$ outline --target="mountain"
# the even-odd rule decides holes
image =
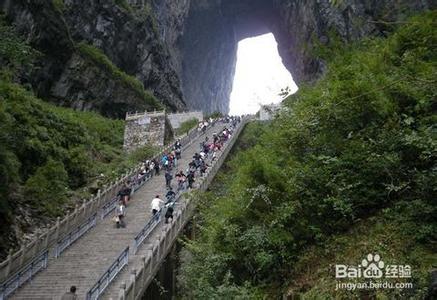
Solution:
[[[0,0],[0,7],[11,24],[29,41],[30,45],[42,53],[32,73],[22,77],[21,82],[30,84],[39,97],[57,104],[81,110],[94,110],[111,117],[122,117],[128,111],[160,108],[157,101],[172,111],[199,109],[209,112],[218,111],[225,112],[229,111],[229,100],[235,69],[238,40],[270,32],[274,33],[283,62],[298,84],[315,81],[325,70],[325,63],[311,52],[315,44],[329,44],[334,37],[349,42],[370,35],[386,35],[390,28],[390,22],[400,21],[415,12],[431,8],[432,1],[410,1],[328,0],[314,1],[292,0],[203,0],[199,1],[147,0],[54,0],[50,1]]]

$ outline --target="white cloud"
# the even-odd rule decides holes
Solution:
[[[272,33],[261,36],[245,39],[238,43],[237,62],[230,104],[230,115],[238,115],[250,113],[256,113],[259,109],[261,104],[279,103],[282,99],[278,94],[282,88],[289,87],[292,93],[297,92],[297,87],[288,71],[283,65],[277,49],[277,44]]]

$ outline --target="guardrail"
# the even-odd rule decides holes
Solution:
[[[136,254],[138,250],[138,248],[142,243],[148,235],[159,223],[161,219],[161,215],[163,210],[162,207],[147,223],[144,227],[137,235],[134,239],[134,248],[133,253]]]
[[[169,226],[163,227],[162,235],[152,245],[152,249],[148,251],[148,255],[141,257],[141,264],[138,269],[133,269],[130,275],[128,284],[122,283],[117,299],[140,299],[142,295],[154,277],[159,268],[161,261],[167,254],[174,242],[180,232],[191,217],[195,208],[195,203],[188,198],[185,198],[184,201],[180,202],[179,209],[175,210],[172,221]],[[206,189],[222,165],[249,119],[245,118],[237,127],[221,153],[218,156],[211,168],[208,169],[206,176],[198,178],[197,187],[202,190]],[[138,234],[134,243],[135,249],[134,253],[137,253],[137,249],[151,231],[146,234],[141,234],[146,231],[147,223],[143,230]],[[173,203],[175,203],[182,198],[183,193],[179,193],[176,197]]]
[[[116,196],[112,198],[112,199],[102,206],[101,211],[101,219],[103,219],[111,213],[116,207],[117,202],[119,198],[120,197]]]
[[[147,237],[159,223],[160,222],[162,218],[161,218],[164,213],[164,207],[163,207],[149,220],[143,228],[137,235],[134,239],[133,246],[133,253],[136,254],[138,250],[139,247]],[[175,196],[174,196],[170,199],[167,200],[166,207],[173,206],[175,205],[177,201],[182,197],[183,191],[178,191]]]
[[[138,190],[141,187],[148,181],[153,177],[153,170],[149,170],[149,171],[145,173],[145,174],[140,177],[135,178],[133,181],[134,181],[134,185],[132,187],[132,191],[134,192]]]
[[[48,251],[46,250],[32,261],[26,266],[7,281],[1,285],[0,296],[0,300],[6,299],[10,295],[18,288],[23,284],[33,278],[33,276],[41,270],[47,267],[48,259]]]
[[[195,203],[188,198],[184,201],[180,202],[179,209],[175,211],[173,220],[170,225],[163,228],[163,233],[153,245],[147,256],[142,256],[141,259],[142,262],[138,269],[133,269],[129,281],[127,285],[123,283],[117,299],[121,300],[130,299],[141,299],[142,295],[154,277],[159,268],[161,261],[167,254],[174,242],[180,232],[191,217],[195,207]],[[224,162],[236,141],[239,135],[249,120],[249,118],[244,118],[239,124],[224,149],[218,156],[212,167],[207,170],[207,175],[198,179],[197,187],[202,190],[206,190],[208,186]],[[138,247],[144,240],[151,231],[146,235],[141,235],[142,231],[137,235],[138,239],[134,241],[135,245],[135,254]],[[181,198],[182,194],[176,198],[175,202]],[[142,239],[140,243],[140,238]]]
[[[86,300],[91,300],[98,299],[99,297],[104,291],[109,284],[117,275],[128,263],[129,255],[129,247],[127,247],[119,256],[113,263],[109,268],[100,278],[94,286],[87,292],[86,296]]]
[[[152,111],[138,112],[138,111],[131,113],[127,112],[126,115],[126,120],[130,118],[136,118],[134,117],[145,116],[151,117],[153,116],[165,114],[166,111],[164,110],[158,111],[154,110],[156,111]]]
[[[62,252],[66,249],[78,239],[96,225],[97,219],[97,213],[94,213],[86,222],[78,226],[76,229],[71,232],[60,241],[57,244],[55,248],[55,257],[58,258]]]
[[[88,200],[84,200],[82,205],[76,205],[74,210],[66,215],[63,219],[57,218],[56,224],[27,244],[22,245],[21,249],[14,253],[11,248],[6,259],[0,263],[0,282],[6,282],[10,276],[18,271],[36,258],[36,255],[55,246],[59,242],[80,224],[86,221],[91,216],[102,208],[107,203],[113,201],[119,190],[127,179],[137,175],[140,171],[141,164],[138,164],[136,167],[132,168],[112,182],[105,185],[97,192],[97,194]],[[194,138],[201,134],[196,128],[192,128],[188,133],[178,137],[180,139],[184,149],[189,145]],[[174,143],[171,143],[165,147],[162,147],[151,159],[158,159],[165,152],[169,152]]]

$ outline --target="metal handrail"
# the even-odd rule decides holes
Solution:
[[[161,217],[164,212],[164,208],[161,208],[146,224],[143,228],[136,236],[134,239],[134,249],[133,253],[136,254],[138,250],[138,248],[153,230],[161,220]],[[165,207],[167,207],[171,205],[174,206],[176,202],[180,199],[181,196],[183,191],[177,191],[175,196],[174,196],[170,199],[168,199]]]
[[[111,213],[116,207],[117,202],[119,197],[118,196],[114,196],[113,198],[104,205],[103,205],[101,209],[102,211],[101,215],[101,219],[103,219]]]
[[[55,257],[58,258],[61,254],[64,251],[72,244],[88,231],[96,225],[97,217],[97,213],[94,213],[88,220],[80,225],[74,230],[72,231],[60,241],[57,244],[55,248]]]
[[[33,278],[36,273],[43,269],[47,267],[48,259],[48,250],[46,250],[42,253],[27,265],[8,280],[1,285],[0,294],[0,300],[6,299],[10,295],[17,289],[22,285]]]
[[[101,215],[101,219],[103,219],[107,217],[116,207],[117,202],[120,196],[116,195],[109,201],[102,206],[101,211],[102,211]],[[139,178],[137,178],[136,177],[134,185],[130,188],[132,188],[132,192],[136,192],[139,188],[149,181],[152,176],[151,175],[151,171],[150,171],[145,174]]]
[[[143,257],[144,263],[134,267],[139,267],[133,275],[128,283],[120,288],[118,298],[116,299],[133,299],[140,298],[142,294],[154,277],[159,267],[162,258],[164,258],[173,244],[174,239],[178,236],[180,230],[184,227],[187,220],[191,218],[196,203],[187,199],[184,205],[181,205],[181,208],[176,215],[176,221],[171,223],[169,228],[165,228],[165,234],[164,238],[160,238],[157,243],[153,245],[151,253]],[[207,172],[205,177],[200,178],[198,186],[201,190],[205,190],[210,183],[227,156],[233,147],[241,132],[244,128],[248,121],[245,117],[235,128],[232,138],[228,140],[226,145],[222,152],[220,152],[217,158]],[[166,206],[175,204],[182,199],[178,194],[175,198],[168,201]]]
[[[147,237],[153,230],[157,225],[161,219],[161,216],[163,212],[163,211],[162,207],[152,218],[152,219],[148,221],[141,231],[138,233],[134,239],[134,244],[133,242],[134,249],[133,253],[136,254],[138,250],[139,247]],[[171,205],[174,205],[181,197],[183,190],[178,190],[175,195],[171,201],[167,201],[167,203],[171,203]]]
[[[91,300],[98,299],[107,287],[122,269],[128,264],[129,254],[129,247],[126,247],[123,251],[107,270],[87,293],[86,296],[86,300]]]
[[[132,191],[134,192],[136,191],[152,178],[152,174],[153,170],[150,170],[145,173],[145,174],[140,177],[136,178],[135,181],[134,185],[132,187]]]
[[[160,222],[163,209],[161,208],[146,224],[143,228],[137,235],[134,239],[134,249],[133,253],[136,254],[138,250],[138,248],[149,234],[157,225]]]

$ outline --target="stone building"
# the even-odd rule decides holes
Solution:
[[[203,120],[203,111],[198,111],[170,114],[166,114],[166,110],[160,111],[135,113],[131,114],[127,113],[125,121],[124,142],[123,147],[125,151],[130,152],[142,146],[149,145],[161,147],[165,145],[167,141],[170,141],[174,135],[173,129],[179,128],[180,124],[185,121],[195,118],[199,120]]]
[[[164,111],[146,112],[143,113],[127,114],[126,119],[124,135],[124,145],[123,147],[125,151],[129,152],[146,145],[151,145],[160,147],[165,145],[166,132],[172,127],[167,125],[169,123],[167,119],[165,109]],[[166,129],[166,127],[170,127]]]

